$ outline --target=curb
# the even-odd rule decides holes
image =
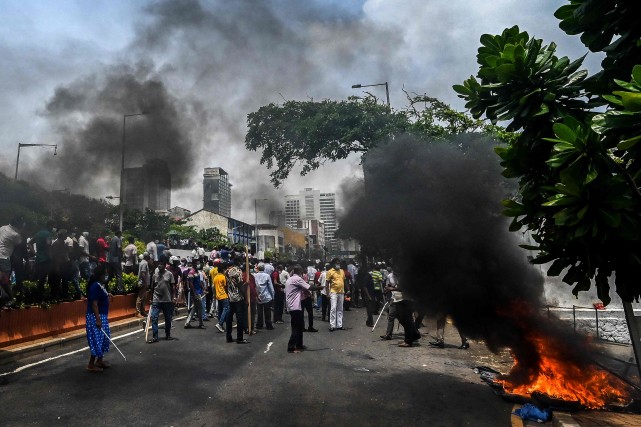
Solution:
[[[86,331],[83,329],[27,343],[18,344],[0,349],[0,366],[17,362],[25,358],[54,351],[61,348],[84,341],[86,346]],[[123,331],[132,330],[142,327],[143,323],[146,319],[138,317],[133,317],[115,322],[109,324],[111,333]],[[178,309],[177,317],[178,316],[187,314],[186,309],[182,307]]]

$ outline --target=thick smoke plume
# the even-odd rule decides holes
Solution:
[[[54,143],[59,143],[59,156],[54,163],[44,156],[41,164],[25,165],[23,178],[35,181],[60,181],[54,187],[99,196],[118,191],[122,126],[122,115],[149,109],[152,115],[127,119],[127,143],[126,166],[140,166],[147,160],[158,158],[170,164],[173,180],[172,189],[191,199],[190,210],[202,207],[202,167],[220,166],[229,173],[233,188],[234,211],[254,212],[253,199],[282,200],[282,194],[268,185],[268,172],[258,164],[259,154],[248,152],[244,146],[247,114],[268,103],[308,96],[318,98],[344,96],[346,73],[351,74],[355,66],[359,80],[366,69],[373,80],[385,76],[394,46],[403,41],[396,34],[362,18],[360,8],[340,5],[328,8],[320,2],[271,1],[267,2],[182,0],[140,3],[141,18],[132,40],[110,64],[79,71],[71,80],[60,85],[41,112],[55,130]],[[364,65],[362,51],[377,52]]]
[[[72,188],[74,192],[89,191],[99,183],[118,185],[123,141],[123,120],[126,120],[125,151],[126,167],[137,167],[152,159],[162,160],[169,164],[174,187],[179,187],[187,183],[190,161],[195,155],[195,147],[190,136],[188,117],[175,98],[170,95],[162,81],[149,66],[140,65],[136,67],[120,66],[107,68],[103,73],[82,78],[65,87],[59,87],[47,104],[43,114],[52,122],[62,147],[56,163],[57,170],[53,177],[49,174],[49,179],[54,178],[61,187]],[[144,113],[146,115],[124,118],[125,114]]]
[[[519,235],[508,231],[509,220],[502,215],[501,200],[513,192],[515,184],[504,179],[491,141],[478,137],[466,136],[446,142],[418,142],[409,137],[402,137],[368,153],[364,162],[364,184],[347,199],[356,200],[342,220],[340,233],[357,238],[366,248],[375,249],[391,259],[399,275],[403,291],[425,307],[429,315],[448,314],[462,333],[470,338],[483,339],[492,351],[510,347],[521,363],[526,377],[538,366],[537,351],[524,335],[531,331],[543,331],[542,335],[560,336],[556,326],[541,315],[543,283],[540,271],[528,262],[525,250],[518,247],[521,242]]]

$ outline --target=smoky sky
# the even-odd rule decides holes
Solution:
[[[462,333],[468,337],[484,340],[493,351],[508,347],[523,358],[532,360],[531,368],[536,367],[536,352],[525,337],[529,331],[542,331],[543,335],[566,336],[557,326],[559,321],[550,321],[542,316],[543,279],[540,270],[529,263],[526,251],[517,246],[523,242],[519,234],[508,232],[509,219],[502,215],[501,200],[513,194],[517,184],[502,177],[498,157],[493,151],[495,143],[479,136],[464,136],[441,142],[419,142],[405,135],[368,153],[364,163],[364,184],[345,189],[353,200],[341,222],[340,234],[354,237],[367,247],[382,250],[384,257],[389,258],[398,274],[403,292],[422,304],[429,315],[448,314]]]
[[[258,162],[261,155],[244,149],[247,114],[267,104],[295,100],[345,99],[350,95],[362,95],[362,90],[351,89],[351,84],[389,82],[392,104],[402,109],[405,97],[400,88],[432,95],[449,102],[457,99],[450,87],[472,74],[478,39],[483,32],[495,33],[522,20],[525,27],[535,27],[539,36],[557,26],[551,14],[555,5],[533,7],[507,0],[486,4],[413,0],[401,5],[373,0],[347,2],[332,0],[201,1],[195,0],[80,4],[72,11],[52,10],[46,15],[41,4],[5,3],[6,13],[0,19],[13,37],[0,41],[0,53],[7,61],[0,71],[0,86],[8,93],[0,113],[7,123],[7,148],[12,141],[59,143],[58,155],[54,160],[46,150],[26,150],[20,166],[22,178],[97,197],[118,191],[122,116],[146,108],[158,114],[127,119],[127,167],[140,166],[151,153],[173,165],[172,203],[194,210],[202,207],[202,168],[219,166],[229,172],[233,188],[233,213],[245,212],[244,221],[254,217],[253,198],[281,200],[284,193],[296,193],[306,186],[334,192],[338,179],[351,175],[358,162],[325,165],[322,170],[302,178],[295,167],[282,192],[268,186],[268,170]],[[30,111],[39,114],[25,125],[13,118],[27,116]],[[3,169],[11,170],[9,157],[0,160]],[[11,20],[21,13],[34,21]],[[370,88],[372,93],[383,98],[382,88]],[[549,18],[545,27],[539,25],[543,16]],[[41,155],[40,162],[30,160]]]

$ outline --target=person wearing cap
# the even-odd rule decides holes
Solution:
[[[175,282],[174,275],[166,269],[168,258],[164,255],[160,257],[157,268],[153,276],[153,297],[151,309],[151,320],[153,336],[149,343],[154,343],[158,342],[158,322],[160,311],[162,311],[165,321],[165,340],[170,340],[174,339],[171,335],[171,324],[174,311],[175,293]]]
[[[150,283],[150,271],[149,264],[150,256],[148,252],[145,252],[141,255],[142,259],[139,264],[138,271],[138,281],[139,289],[136,301],[136,306],[137,316],[143,317],[147,315],[146,311],[147,299],[147,294]]]

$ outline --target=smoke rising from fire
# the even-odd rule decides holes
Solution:
[[[140,166],[147,160],[158,158],[168,163],[172,173],[172,188],[189,195],[194,205],[187,208],[200,208],[202,167],[221,166],[230,174],[234,195],[234,208],[253,212],[253,199],[282,200],[282,192],[260,183],[267,183],[267,170],[258,164],[259,153],[249,153],[244,147],[247,114],[270,102],[280,102],[294,94],[308,93],[312,96],[333,97],[343,93],[346,87],[343,71],[362,61],[360,50],[378,52],[368,62],[384,56],[392,57],[392,47],[403,41],[393,32],[359,19],[361,11],[345,7],[329,8],[313,3],[300,4],[292,1],[262,2],[187,1],[157,1],[143,7],[144,17],[136,29],[134,39],[119,56],[115,65],[101,66],[58,87],[41,112],[52,126],[60,145],[58,162],[47,162],[47,179],[55,178],[57,187],[101,196],[118,190],[123,115],[149,110],[149,116],[127,118],[126,167]],[[44,183],[43,164],[25,164],[23,178]],[[380,61],[381,76],[389,65]],[[377,43],[382,36],[387,40],[386,44]]]
[[[543,279],[539,270],[528,262],[526,251],[517,246],[522,243],[519,233],[508,232],[509,219],[503,216],[501,201],[515,191],[516,184],[502,177],[498,158],[493,151],[494,143],[480,136],[463,136],[447,141],[419,142],[405,135],[368,153],[364,162],[364,183],[356,188],[344,187],[354,202],[340,222],[340,234],[357,238],[366,248],[377,248],[390,258],[399,276],[403,290],[427,309],[428,315],[448,314],[462,333],[470,338],[483,339],[492,351],[510,348],[520,362],[523,377],[529,376],[538,369],[538,352],[525,336],[528,330],[538,331],[545,336],[565,336],[557,321],[550,321],[542,315]]]

